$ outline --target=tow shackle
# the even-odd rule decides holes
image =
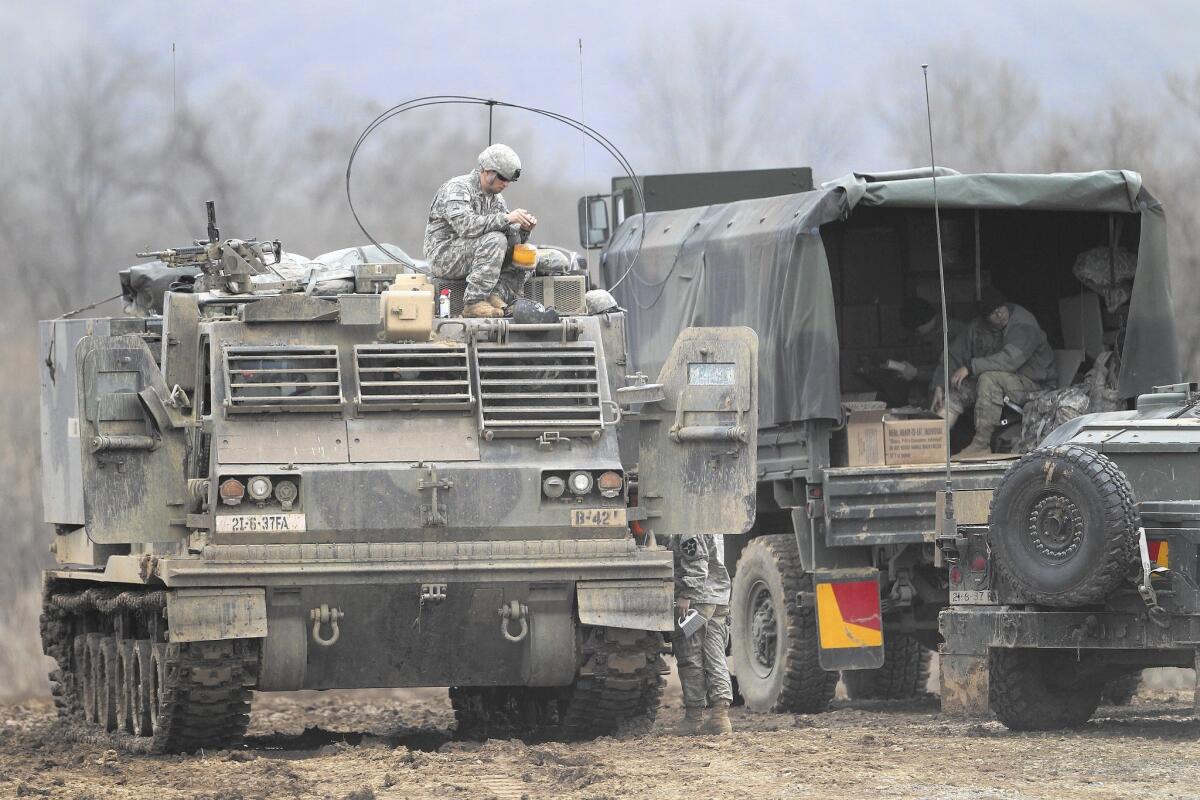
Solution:
[[[318,608],[310,609],[310,618],[313,622],[312,631],[313,640],[319,645],[329,647],[335,644],[340,637],[339,620],[345,617],[345,613],[335,608],[330,608],[325,603]],[[321,635],[321,626],[326,623],[330,625],[331,636],[326,638]]]
[[[528,607],[520,603],[515,599],[498,608],[498,614],[501,618],[501,633],[506,640],[515,643],[519,643],[527,637],[529,630],[528,616],[529,612]],[[516,634],[510,633],[510,623],[513,619],[520,624]]]

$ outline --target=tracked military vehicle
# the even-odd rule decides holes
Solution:
[[[1084,724],[1097,709],[1108,683],[1152,666],[1195,667],[1200,651],[1200,384],[1165,385],[1138,398],[1135,410],[1085,415],[1065,424],[1014,465],[994,492],[960,493],[957,531],[941,540],[949,565],[951,607],[941,613],[943,709],[972,717],[992,711],[1008,727],[1019,730],[1065,728]]]
[[[672,623],[671,560],[661,537],[680,531],[738,532],[749,528],[754,508],[757,339],[749,329],[686,330],[656,383],[626,372],[625,315],[610,302],[551,321],[485,320],[435,316],[435,286],[399,263],[358,264],[349,291],[321,297],[274,266],[280,245],[220,238],[210,214],[209,238],[190,247],[147,254],[179,282],[151,299],[163,313],[42,322],[44,502],[57,566],[44,575],[44,651],[58,662],[51,682],[61,713],[77,731],[145,751],[187,751],[235,744],[246,729],[252,691],[448,685],[462,732],[484,735],[505,725],[574,738],[602,734],[635,717],[654,714],[662,686],[657,654]],[[545,276],[541,283],[560,281],[575,305],[577,276]]]

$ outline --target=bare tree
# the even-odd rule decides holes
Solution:
[[[930,100],[938,162],[965,171],[1003,171],[1028,167],[1026,155],[1031,139],[1036,135],[1033,124],[1039,113],[1040,93],[1027,76],[1013,63],[986,55],[970,44],[959,44],[935,49],[930,57]],[[885,126],[904,167],[928,163],[929,156],[925,98],[914,65],[906,63],[902,67],[914,72],[909,90],[890,94],[880,100]],[[895,69],[902,68],[897,59]]]
[[[801,165],[822,166],[842,157],[852,145],[845,121],[852,109],[848,93],[840,93],[836,104],[813,90],[805,83],[800,65],[790,53],[766,51],[762,39],[733,11],[719,17],[695,16],[680,35],[668,37],[648,33],[631,57],[627,80],[634,89],[634,108],[646,164],[642,171],[694,171]]]

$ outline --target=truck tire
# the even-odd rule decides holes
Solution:
[[[1102,454],[1076,444],[1037,449],[1023,456],[1004,476],[994,494],[990,514],[990,543],[999,572],[1029,601],[1055,607],[1073,607],[1102,601],[1121,584],[1137,549],[1138,518],[1130,484],[1116,464]]]
[[[991,709],[1007,728],[1018,731],[1047,730],[1076,727],[1086,723],[1099,705],[1104,684],[1100,681],[1072,682],[1074,651],[997,648],[991,651],[989,663],[989,701]]]
[[[818,636],[815,612],[811,604],[799,605],[800,593],[806,589],[811,592],[811,578],[804,575],[794,537],[789,534],[758,536],[745,547],[737,565],[731,596],[732,656],[740,693],[751,710],[762,712],[818,713],[826,710],[835,690],[838,674],[821,670],[818,660]]]
[[[1104,704],[1115,706],[1126,706],[1130,704],[1141,685],[1142,679],[1142,670],[1137,671],[1111,679],[1104,684],[1101,699]]]
[[[888,700],[911,699],[925,694],[930,672],[932,653],[913,637],[902,633],[890,633],[885,631],[884,642],[885,663],[879,669],[845,670],[840,674],[850,699],[879,699]]]

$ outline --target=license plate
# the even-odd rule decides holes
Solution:
[[[949,592],[950,605],[964,605],[971,604],[994,605],[998,603],[997,597],[995,591],[991,590],[958,590]]]
[[[290,513],[288,514],[260,514],[220,515],[216,517],[216,530],[220,533],[283,533],[304,532],[306,528],[306,518],[304,513]]]
[[[606,508],[604,509],[570,509],[570,526],[575,527],[619,527],[627,525],[626,508]]]

